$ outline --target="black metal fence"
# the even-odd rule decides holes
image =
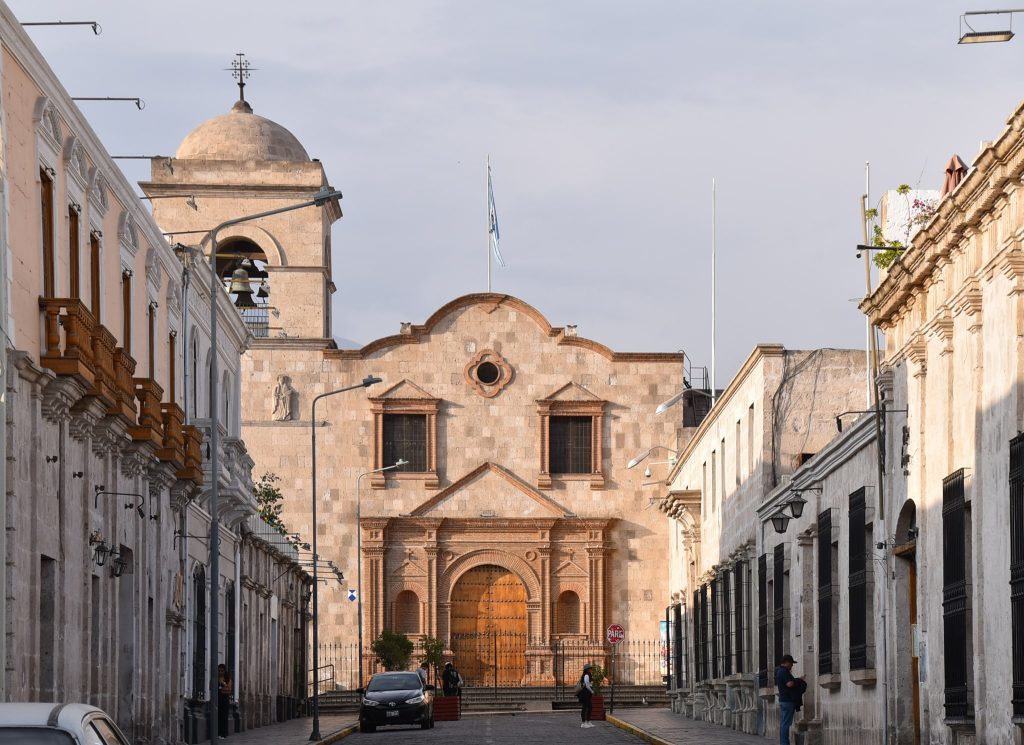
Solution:
[[[669,670],[669,647],[660,639],[628,639],[615,646],[578,637],[547,640],[513,632],[481,632],[452,635],[447,646],[446,660],[452,659],[468,687],[504,688],[526,686],[556,686],[559,694],[570,696],[585,663],[598,664],[604,669],[609,684],[613,681],[618,685],[663,685]],[[358,688],[358,645],[354,643],[325,643],[320,645],[319,662],[322,671],[330,667],[334,676],[333,684],[321,678],[321,691]],[[371,651],[364,650],[364,680],[379,668]],[[418,644],[410,664],[413,668],[420,661]]]

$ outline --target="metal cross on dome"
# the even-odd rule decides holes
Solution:
[[[240,101],[245,102],[244,93],[245,82],[250,76],[250,72],[259,68],[252,68],[250,62],[246,59],[244,53],[236,53],[236,59],[232,61],[231,66],[224,70],[231,70],[233,79],[236,79],[239,90]]]

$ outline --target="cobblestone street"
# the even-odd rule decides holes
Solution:
[[[577,712],[556,712],[552,713],[527,713],[515,715],[480,715],[468,716],[457,722],[438,722],[432,730],[423,731],[418,728],[383,728],[374,733],[356,733],[344,741],[353,745],[395,745],[441,743],[449,745],[549,745],[565,743],[586,743],[590,745],[635,745],[644,741],[603,721],[597,722],[592,729],[581,729]]]

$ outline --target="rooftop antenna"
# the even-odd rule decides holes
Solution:
[[[235,54],[236,59],[232,61],[231,66],[224,69],[232,71],[232,76],[237,82],[239,90],[239,101],[245,104],[244,92],[245,82],[250,76],[250,72],[259,68],[252,68],[250,62],[245,59],[245,53],[240,52]]]

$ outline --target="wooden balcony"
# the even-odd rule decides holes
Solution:
[[[197,484],[203,484],[202,447],[203,435],[199,429],[191,425],[185,425],[182,429],[184,440],[184,465],[176,474],[179,479],[190,480]]]
[[[185,466],[185,439],[183,430],[184,412],[176,403],[164,403],[160,405],[163,428],[163,445],[157,452],[157,457],[166,462],[170,462],[177,465],[180,471]]]
[[[149,378],[134,378],[134,398],[138,400],[138,406],[137,425],[130,427],[129,431],[134,441],[148,441],[159,449],[163,447],[164,441],[163,421],[160,402],[163,395],[163,389],[157,382]]]
[[[115,401],[114,405],[110,410],[111,414],[120,415],[133,425],[136,421],[135,382],[133,375],[137,362],[124,349],[119,347],[114,353]]]
[[[117,350],[117,341],[113,334],[102,325],[97,324],[93,331],[91,340],[95,373],[95,381],[91,394],[97,397],[109,411],[115,404],[117,399],[114,357]]]
[[[44,314],[45,350],[41,358],[41,364],[58,375],[72,376],[91,389],[95,382],[96,374],[93,356],[92,337],[97,324],[92,314],[80,300],[76,299],[39,297],[39,305]]]

